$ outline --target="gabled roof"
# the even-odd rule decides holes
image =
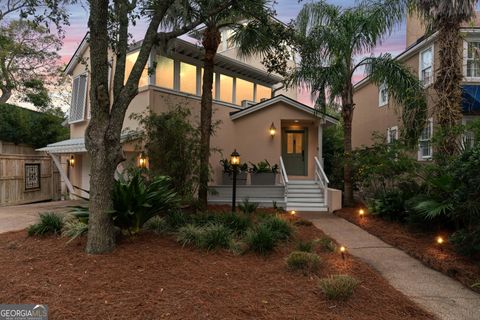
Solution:
[[[338,124],[340,120],[332,116],[326,114],[311,107],[299,102],[284,95],[279,95],[272,98],[258,103],[250,106],[244,109],[230,113],[231,120],[235,120],[244,116],[258,111],[275,104],[279,102],[282,102],[292,107],[307,113],[311,115],[319,118],[323,118],[327,121],[333,124]]]

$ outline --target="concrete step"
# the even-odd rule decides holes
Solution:
[[[290,203],[290,202],[299,203],[324,203],[324,201],[323,197],[313,198],[292,197],[288,197],[287,201]]]
[[[295,185],[313,185],[317,183],[313,180],[289,180],[288,184]]]
[[[300,207],[288,205],[286,209],[287,211],[291,211],[294,210],[300,212],[328,212],[328,208],[325,206],[318,206],[304,207]]]
[[[298,193],[290,193],[288,194],[289,198],[297,197],[304,198],[323,198],[324,196],[323,192],[321,193],[306,193],[300,192]]]
[[[320,189],[320,187],[318,185],[314,184],[292,184],[294,185],[288,184],[287,188],[290,189],[290,188],[299,189]]]
[[[315,189],[288,189],[288,195],[297,194],[323,194],[323,190]]]

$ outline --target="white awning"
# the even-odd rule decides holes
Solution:
[[[49,144],[45,147],[37,149],[35,151],[40,151],[47,152],[53,154],[58,154],[79,153],[83,153],[87,152],[85,145],[85,140],[82,136],[82,138],[77,138],[60,141],[55,143]],[[122,143],[137,139],[140,136],[134,132],[129,132],[121,134],[121,141]]]

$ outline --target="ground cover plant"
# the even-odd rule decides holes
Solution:
[[[40,300],[49,306],[49,315],[54,319],[94,319],[105,318],[128,319],[307,319],[386,319],[393,320],[414,319],[425,320],[434,318],[393,288],[370,267],[348,255],[345,262],[337,252],[326,252],[315,246],[313,253],[317,254],[322,262],[321,268],[308,276],[288,270],[285,266],[286,257],[294,250],[299,242],[313,242],[326,236],[313,226],[297,225],[289,241],[280,242],[268,256],[249,251],[240,256],[227,249],[208,250],[178,243],[170,225],[186,225],[190,215],[177,213],[153,219],[152,224],[161,225],[159,234],[146,230],[129,237],[121,237],[116,248],[112,253],[101,256],[91,256],[84,252],[86,236],[80,236],[66,245],[66,238],[53,236],[41,237],[25,237],[26,231],[8,233],[0,235],[0,265],[2,266],[0,300],[15,302]],[[347,300],[328,300],[317,281],[335,274],[347,274],[362,282]],[[209,213],[221,211],[222,207],[211,207]],[[289,215],[284,215],[284,219],[297,220]],[[267,209],[270,214],[275,214],[275,210]]]
[[[61,216],[52,212],[40,213],[40,221],[32,225],[28,229],[28,235],[33,236],[41,236],[51,234],[57,235],[61,233],[62,228],[64,224]]]

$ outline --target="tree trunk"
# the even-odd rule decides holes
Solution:
[[[5,89],[1,88],[3,89],[0,89],[2,92],[2,93],[0,97],[0,103],[5,103],[10,99],[12,92],[11,90]]]
[[[354,106],[353,101],[353,88],[350,84],[342,96],[342,116],[344,123],[344,174],[344,204],[347,206],[353,206],[354,204],[353,190],[352,173],[351,160],[352,162],[352,123]]]
[[[209,176],[210,140],[212,133],[212,93],[214,66],[214,59],[221,41],[221,35],[219,31],[216,27],[207,27],[204,32],[202,42],[205,51],[203,81],[201,103],[201,111],[200,128],[201,138],[200,155],[199,190],[198,195],[199,205],[203,208],[207,207],[208,188]]]
[[[460,47],[461,36],[459,24],[447,22],[442,25],[439,31],[439,66],[434,86],[438,96],[435,106],[435,113],[442,130],[443,141],[440,142],[438,155],[454,156],[458,151],[457,134],[453,131],[454,127],[460,123],[462,117],[461,96],[461,90],[462,72],[461,63],[462,59]]]

